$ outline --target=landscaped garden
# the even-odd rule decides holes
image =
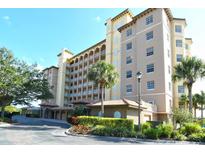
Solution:
[[[138,128],[131,119],[117,118],[98,117],[92,116],[76,116],[77,113],[68,120],[73,125],[68,131],[72,134],[95,135],[103,136],[124,137],[136,137],[142,139],[148,139],[157,140],[161,139],[170,140],[186,141],[205,142],[205,128],[202,127],[205,125],[205,120],[198,120],[194,119],[189,111],[182,109],[178,109],[173,112],[173,120],[175,124],[171,123],[161,122],[156,123],[151,121],[143,123],[141,126],[141,130],[136,129]],[[77,111],[80,112],[79,108]]]

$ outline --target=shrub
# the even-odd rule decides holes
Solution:
[[[201,142],[205,142],[205,134],[203,133],[194,133],[190,135],[189,134],[188,139],[190,141]]]
[[[150,124],[152,123],[146,122],[144,124],[143,122],[141,129],[142,133],[143,133],[148,129],[150,129],[152,125]]]
[[[78,125],[79,123],[79,118],[74,116],[73,117],[69,117],[67,121],[69,121],[67,122],[73,125]]]
[[[189,111],[182,109],[175,109],[173,112],[173,117],[177,124],[178,123],[181,125],[185,123],[192,122],[193,118],[191,113]]]
[[[159,139],[159,130],[156,128],[150,128],[148,129],[144,132],[145,138],[152,139]]]
[[[69,130],[72,132],[78,134],[89,134],[91,132],[91,128],[86,126],[80,125],[76,125],[74,126]]]
[[[157,128],[159,131],[159,138],[170,138],[173,131],[173,127],[172,124],[159,124],[161,125],[157,126]]]
[[[87,115],[87,109],[81,105],[80,106],[75,108],[71,113],[71,116],[82,116]]]
[[[195,123],[187,123],[185,124],[180,128],[180,132],[186,136],[188,136],[194,133],[198,133],[202,132],[202,129],[200,125]]]
[[[0,122],[12,123],[12,120],[9,118],[5,117],[3,118],[4,119],[0,118]]]
[[[105,126],[107,127],[116,129],[117,128],[125,128],[130,131],[134,131],[134,124],[133,120],[129,119],[117,118],[105,118],[90,116],[80,116],[78,118],[79,120],[79,124],[89,126],[91,126],[96,127],[94,126],[99,125]]]
[[[176,134],[176,135],[174,139],[180,141],[184,141],[188,138],[184,135],[179,133],[179,132],[177,133]]]
[[[92,130],[92,134],[94,135],[107,136],[123,137],[136,137],[136,132],[132,131],[130,131],[127,129],[123,127],[113,128],[100,125],[98,125]]]
[[[205,127],[205,119],[199,119],[201,120],[197,120],[196,123],[197,123],[203,127],[204,125]]]

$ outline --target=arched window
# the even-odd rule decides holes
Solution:
[[[119,111],[115,111],[114,114],[114,118],[121,118],[121,113]]]

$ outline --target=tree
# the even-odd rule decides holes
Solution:
[[[196,119],[196,110],[198,107],[199,102],[200,104],[200,99],[201,99],[199,94],[194,94],[193,98],[192,98],[194,110],[194,116]]]
[[[31,102],[34,101],[42,99],[48,99],[53,97],[52,93],[49,90],[49,84],[47,80],[43,77],[43,73],[39,70],[37,68],[35,64],[33,65],[29,65],[22,61],[16,59],[13,55],[8,49],[4,48],[0,48],[0,105],[2,108],[1,116],[4,118],[4,113],[5,107],[11,104],[16,105],[18,104],[23,105],[30,105]]]
[[[180,124],[180,126],[185,123],[190,122],[192,122],[193,118],[192,115],[193,114],[188,111],[184,109],[175,109],[173,112],[173,117],[175,122]]]
[[[192,89],[193,85],[196,81],[199,78],[203,78],[204,76],[204,64],[201,59],[197,59],[196,57],[187,57],[182,59],[181,63],[177,64],[174,68],[174,72],[172,78],[174,82],[179,81],[183,81],[184,85],[186,86],[188,90],[189,104],[189,112],[192,113],[192,108],[193,104],[192,97]]]
[[[199,100],[198,104],[200,105],[201,115],[201,119],[203,119],[203,114],[205,102],[205,92],[203,91],[200,92],[202,93],[197,95],[199,95],[198,98],[199,96]]]
[[[184,106],[185,108],[186,109],[188,105],[189,101],[189,100],[186,94],[182,94],[179,99],[179,104],[180,106]]]
[[[103,61],[99,61],[90,68],[89,68],[87,76],[88,80],[93,81],[95,86],[98,86],[100,88],[101,92],[101,111],[103,117],[104,115],[104,107],[103,102],[104,90],[102,90],[106,88],[108,89],[114,86],[117,81],[119,75],[115,70],[114,66]]]

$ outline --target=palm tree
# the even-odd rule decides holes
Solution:
[[[172,78],[174,82],[179,81],[183,81],[184,85],[186,86],[188,90],[189,104],[189,112],[192,113],[192,108],[193,104],[192,99],[192,89],[193,85],[196,81],[199,78],[203,78],[204,76],[204,64],[201,59],[199,59],[195,57],[187,57],[182,59],[181,63],[177,64],[174,68],[174,73],[172,77]]]
[[[88,80],[93,81],[95,85],[99,87],[101,91],[101,113],[103,117],[104,115],[104,107],[103,103],[104,89],[106,88],[110,88],[114,86],[117,81],[117,79],[119,75],[115,70],[114,66],[103,61],[100,61],[96,63],[89,68],[87,76]]]
[[[203,91],[201,91],[201,94],[199,96],[199,101],[201,113],[201,119],[203,119],[203,112],[204,108],[203,108],[205,104],[205,92]]]
[[[186,94],[182,94],[179,99],[179,104],[180,106],[184,106],[184,108],[187,108],[189,100],[187,95]]]
[[[196,119],[196,110],[198,107],[198,103],[199,105],[200,99],[201,99],[199,94],[194,94],[192,99],[193,103],[194,111],[194,116]]]

